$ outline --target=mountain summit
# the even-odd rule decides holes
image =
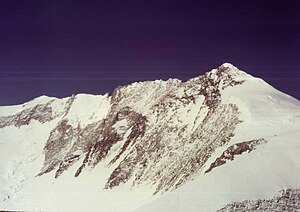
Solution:
[[[251,207],[259,202],[265,201],[270,204],[259,205],[259,209],[272,209],[298,198],[292,209],[299,207],[300,165],[299,160],[300,105],[299,101],[277,90],[259,78],[254,77],[225,62],[218,68],[185,82],[175,79],[138,82],[116,88],[111,95],[97,95],[79,94],[61,99],[43,96],[21,105],[0,107],[0,196],[0,209],[10,210],[75,211],[89,210],[116,211],[202,211],[224,210],[236,207]],[[280,194],[291,195],[285,202],[281,198]]]

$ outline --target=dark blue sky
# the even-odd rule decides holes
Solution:
[[[230,62],[251,74],[262,78],[280,90],[300,99],[300,1],[253,0],[201,1],[162,1],[101,1],[82,1],[10,0],[0,2],[0,105],[5,105],[21,103],[40,95],[63,97],[76,93],[85,93],[102,94],[112,91],[115,87],[135,81],[176,78],[185,80],[194,76],[200,75],[224,62]]]

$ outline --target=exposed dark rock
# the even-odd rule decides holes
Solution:
[[[70,155],[66,157],[65,157],[63,161],[61,162],[57,171],[56,170],[55,178],[56,178],[62,174],[64,170],[65,171],[66,170],[77,161],[80,159],[80,155]]]
[[[57,127],[56,128],[52,130],[44,148],[45,159],[43,167],[41,171],[38,175],[39,176],[41,175],[49,172],[56,168],[63,160],[72,142],[72,141],[76,135],[72,126],[68,124],[68,120],[64,119],[63,120],[59,122]]]
[[[262,139],[259,139],[255,140],[247,141],[235,144],[229,147],[223,152],[221,156],[216,159],[205,172],[206,173],[210,172],[213,169],[219,166],[223,165],[229,160],[234,160],[235,156],[236,156],[248,151],[248,153],[255,149],[256,146],[267,142],[266,140]]]
[[[64,113],[64,117],[68,114],[72,106],[75,99],[76,98],[74,94],[67,100],[66,105],[66,107],[64,111],[66,111]]]
[[[86,165],[93,167],[105,158],[108,154],[113,145],[122,140],[126,140],[122,146],[122,147],[118,154],[114,157],[110,163],[111,164],[118,160],[121,155],[125,152],[130,143],[134,142],[138,137],[142,137],[146,128],[145,121],[146,123],[146,118],[140,114],[139,114],[134,111],[129,107],[124,107],[119,111],[115,113],[110,113],[104,121],[101,138],[92,146],[86,155],[83,163],[74,176],[78,176]],[[114,130],[114,125],[119,121],[126,119],[128,125],[122,130],[125,132],[131,129],[131,131],[127,138],[124,138],[124,133],[119,134],[115,128]]]
[[[281,191],[281,194],[271,199],[266,199],[260,200],[262,199],[254,200],[246,200],[242,202],[233,202],[218,210],[216,211],[221,212],[244,212],[265,211],[288,211],[293,212],[300,211],[300,189],[288,189]]]
[[[27,109],[24,110],[14,115],[2,117],[0,117],[0,128],[13,125],[17,127],[24,126],[22,125],[27,125],[33,120],[40,121],[38,122],[44,123],[52,120],[56,118],[52,113],[52,109],[51,105],[52,101],[48,102],[50,103],[44,104],[39,104],[31,108]]]

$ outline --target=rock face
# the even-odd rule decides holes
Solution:
[[[51,101],[46,104],[39,104],[35,106],[32,108],[24,110],[14,115],[8,116],[0,117],[0,128],[4,128],[4,127],[13,125],[14,126],[19,127],[23,125],[27,125],[33,120],[40,121],[38,122],[44,123],[52,120],[56,118],[52,113]]]
[[[287,189],[281,191],[281,194],[271,199],[248,200],[241,202],[237,202],[231,203],[227,205],[223,208],[217,211],[220,212],[228,212],[243,211],[247,212],[264,211],[300,211],[300,189]]]
[[[268,142],[264,139],[257,139],[259,140],[255,140],[247,141],[235,144],[229,147],[223,152],[221,156],[216,159],[205,172],[206,173],[210,172],[213,169],[219,166],[223,165],[229,160],[234,160],[234,158],[238,155],[245,153],[243,152],[247,152],[249,153],[253,150],[255,150],[255,146]]]

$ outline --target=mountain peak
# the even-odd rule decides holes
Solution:
[[[223,63],[223,64],[218,67],[220,68],[230,68],[228,69],[236,68],[233,64],[227,62]]]
[[[241,70],[232,64],[230,63],[225,62],[217,68],[212,70],[213,71],[207,72],[211,74],[211,75],[215,75],[219,78],[227,78],[229,77],[235,79],[244,80],[248,78],[250,78],[254,77]]]
[[[200,78],[203,77],[207,78],[215,82],[219,82],[223,81],[227,82],[234,81],[241,81],[241,82],[252,76],[243,71],[240,70],[235,66],[230,63],[223,63],[223,64],[216,68],[211,70],[212,71],[207,72],[202,76],[200,76]]]
[[[235,74],[233,75],[245,73],[235,66],[233,64],[229,63],[225,62],[227,63],[224,63],[217,68],[217,71],[220,72],[225,72],[229,74]]]

